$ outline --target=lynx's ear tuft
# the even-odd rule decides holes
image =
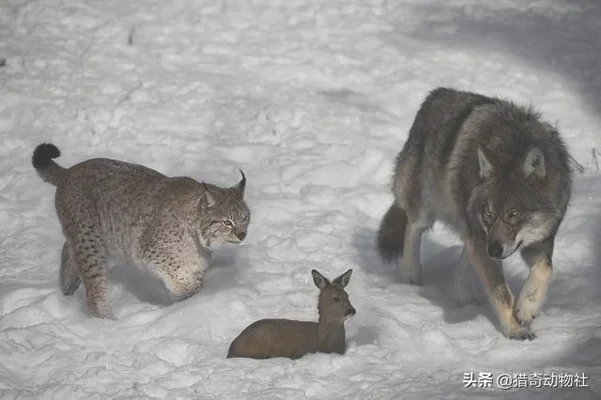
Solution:
[[[245,175],[241,169],[240,168],[240,173],[242,177],[241,179],[235,186],[231,187],[231,188],[241,200],[244,196],[244,194],[246,183],[246,179]]]

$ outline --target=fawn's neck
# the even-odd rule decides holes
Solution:
[[[345,349],[346,344],[344,322],[342,321],[333,321],[320,317],[317,328],[318,330],[318,339],[320,351],[329,350],[329,352],[335,352],[343,354]]]

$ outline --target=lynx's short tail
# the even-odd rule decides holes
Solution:
[[[52,160],[60,156],[60,150],[55,145],[44,143],[37,146],[33,152],[32,163],[38,174],[44,181],[56,186],[64,172],[65,169]]]
[[[384,216],[380,225],[377,241],[377,245],[380,255],[385,262],[390,262],[398,258],[402,253],[404,244],[404,240],[407,222],[407,216],[404,210],[398,206],[396,202],[394,202]]]

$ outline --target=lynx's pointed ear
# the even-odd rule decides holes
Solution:
[[[243,197],[246,184],[246,179],[244,174],[242,170],[241,169],[239,170],[242,176],[242,179],[234,186],[230,188],[240,197],[238,198],[242,199]]]
[[[312,273],[314,282],[317,287],[321,290],[328,284],[330,283],[329,280],[319,273],[317,270],[314,269],[310,272]]]
[[[201,194],[199,201],[202,208],[209,208],[215,205],[216,204],[216,200],[214,196],[209,188],[206,184],[207,183],[202,182],[203,191]]]
[[[522,168],[525,178],[529,178],[532,174],[533,175],[540,179],[544,179],[546,173],[545,164],[545,160],[544,155],[541,149],[537,147],[532,147],[528,152],[523,159]]]
[[[352,273],[352,269],[350,269],[343,274],[335,279],[334,279],[332,283],[339,286],[343,288],[347,286],[349,282]]]
[[[477,150],[479,166],[479,173],[482,180],[488,179],[494,174],[494,169],[492,164],[487,157],[483,150],[479,146]]]

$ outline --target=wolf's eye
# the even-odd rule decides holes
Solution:
[[[222,220],[222,224],[227,227],[232,227],[233,225],[231,221],[229,220]]]
[[[517,217],[520,213],[520,211],[516,209],[511,211],[509,212],[511,213],[509,213],[511,217]]]
[[[485,217],[490,218],[492,217],[492,213],[488,208],[487,206],[484,206],[482,210],[482,213]]]

